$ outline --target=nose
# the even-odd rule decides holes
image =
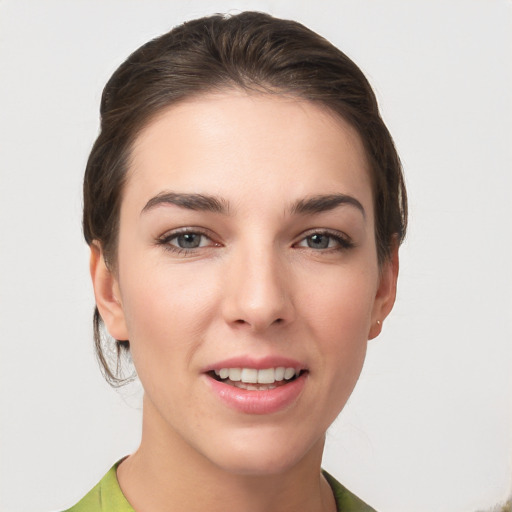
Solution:
[[[261,248],[257,250],[240,251],[230,260],[228,279],[224,286],[223,315],[226,322],[233,326],[244,327],[254,332],[261,332],[272,326],[288,324],[293,321],[295,312],[292,297],[292,280],[287,278],[286,262],[269,247]]]

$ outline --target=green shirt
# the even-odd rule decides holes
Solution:
[[[112,467],[102,479],[85,497],[72,507],[64,512],[134,512],[134,510],[128,502],[121,490],[117,478],[117,467],[121,461],[119,461]],[[332,489],[337,506],[337,512],[375,512],[375,510],[367,505],[344,487],[331,476],[327,472],[323,471],[325,477]]]

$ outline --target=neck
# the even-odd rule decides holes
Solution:
[[[320,439],[297,463],[276,472],[239,472],[220,467],[199,453],[180,436],[150,414],[151,405],[145,399],[142,441],[139,449],[118,467],[118,478],[122,491],[136,512],[169,512],[177,510],[219,512],[227,510],[242,510],[246,512],[284,512],[302,510],[317,512],[330,512],[336,510],[331,489],[321,474],[320,468],[324,439]]]

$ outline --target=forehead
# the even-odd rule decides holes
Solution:
[[[371,202],[371,187],[367,162],[363,145],[355,129],[328,109],[308,101],[278,94],[249,94],[235,89],[220,93],[203,95],[174,105],[162,111],[142,130],[133,145],[124,200],[137,201],[142,208],[144,201],[165,189],[188,192],[233,196],[235,200],[273,198],[284,201],[286,194],[292,200],[308,195],[338,192],[360,194],[362,201]]]

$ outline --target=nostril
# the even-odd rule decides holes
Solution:
[[[238,319],[234,321],[234,324],[239,325],[252,325],[251,323],[243,319]],[[268,325],[282,324],[284,321],[284,319],[282,318],[276,318],[272,323]]]

